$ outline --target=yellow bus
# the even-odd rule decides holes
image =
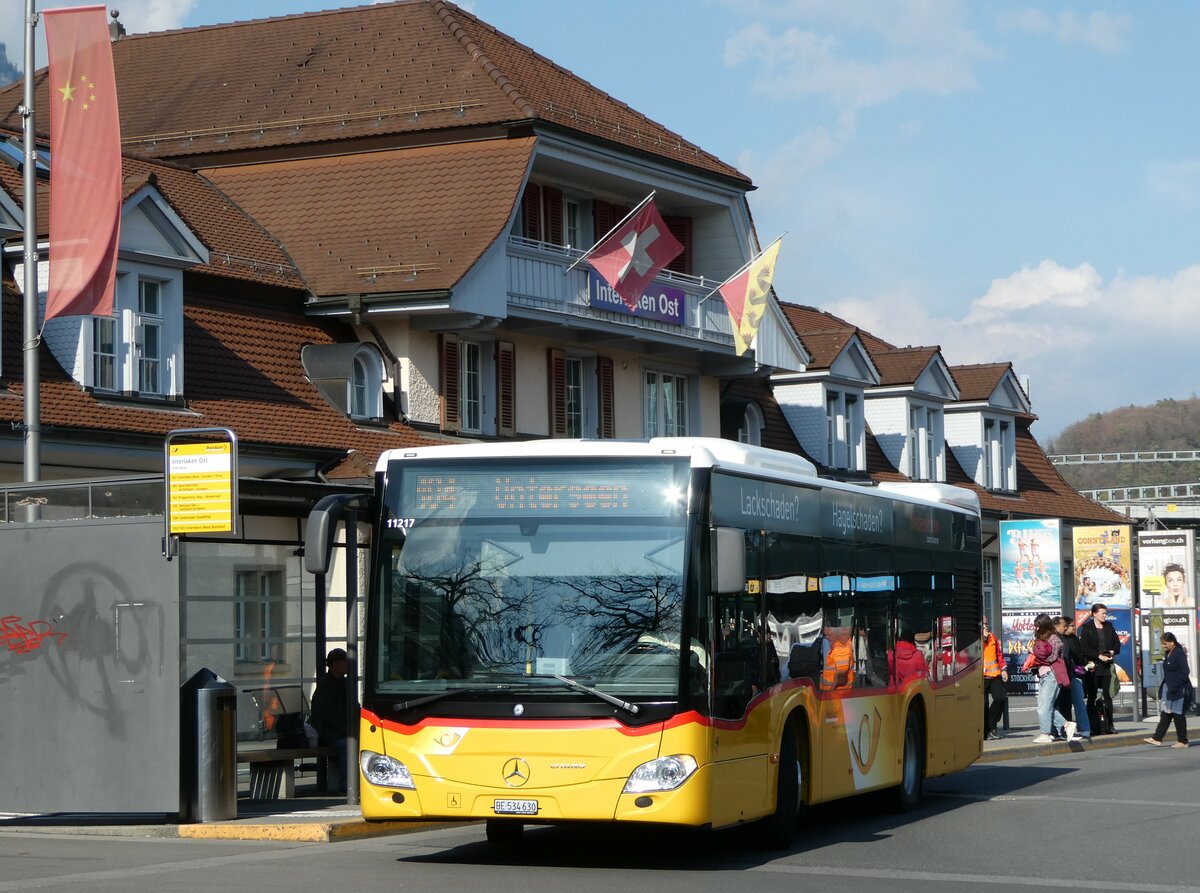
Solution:
[[[820,479],[811,463],[793,455],[718,439],[664,438],[638,442],[560,440],[422,448],[384,453],[378,465],[358,763],[363,816],[369,820],[485,820],[489,841],[514,844],[529,823],[611,822],[720,828],[759,821],[764,843],[787,847],[805,806],[874,790],[890,789],[900,810],[916,805],[926,778],[964,768],[979,756],[982,742],[980,535],[978,499],[969,491],[933,483],[863,485]]]

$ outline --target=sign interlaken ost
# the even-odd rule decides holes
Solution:
[[[164,554],[169,560],[174,554],[175,538],[180,535],[203,533],[237,533],[238,480],[236,435],[229,429],[222,428],[177,429],[168,434],[164,445],[166,482]]]

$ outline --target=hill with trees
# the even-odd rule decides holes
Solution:
[[[1131,451],[1200,450],[1200,398],[1194,396],[1184,400],[1164,399],[1151,406],[1130,406],[1093,414],[1072,425],[1044,445],[1048,455]],[[1200,481],[1200,463],[1128,463],[1122,464],[1057,466],[1063,475],[1076,489],[1083,490],[1128,486],[1143,486]]]

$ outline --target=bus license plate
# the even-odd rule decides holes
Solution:
[[[536,815],[538,811],[538,801],[530,799],[496,799],[494,803],[494,812],[499,815]]]

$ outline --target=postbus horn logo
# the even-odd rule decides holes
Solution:
[[[861,718],[857,740],[850,741],[850,749],[861,774],[868,775],[878,752],[882,724],[879,712],[875,707],[874,712],[874,723],[865,712]],[[867,754],[863,755],[864,743],[866,743]]]
[[[528,782],[530,774],[530,765],[522,758],[512,758],[505,763],[502,770],[502,777],[505,784],[510,787],[520,787]]]

